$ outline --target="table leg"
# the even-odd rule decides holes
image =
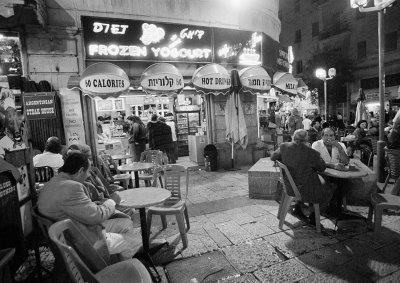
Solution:
[[[139,211],[140,217],[141,229],[143,248],[143,253],[145,260],[147,260],[149,264],[154,270],[157,276],[157,282],[159,282],[161,278],[157,270],[149,253],[149,234],[147,230],[147,228],[146,213],[145,208],[140,208]]]
[[[138,188],[139,188],[139,175],[138,171],[136,171],[134,172],[135,182],[135,187]]]

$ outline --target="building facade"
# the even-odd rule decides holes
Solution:
[[[378,12],[361,13],[358,9],[350,8],[350,1],[320,0],[295,1],[287,0],[280,0],[280,7],[279,16],[282,26],[282,31],[280,35],[281,44],[293,46],[294,59],[293,66],[293,73],[301,76],[305,71],[310,60],[321,50],[338,53],[352,64],[346,79],[347,83],[337,88],[347,92],[345,97],[332,97],[332,93],[328,93],[329,113],[343,112],[346,118],[350,109],[354,111],[359,88],[363,88],[367,98],[367,103],[368,110],[377,113],[379,105],[378,100],[379,87],[378,50]],[[385,104],[396,106],[396,99],[399,95],[400,75],[400,18],[400,4],[397,0],[392,6],[387,8],[384,14],[385,54],[385,67],[386,79]],[[321,87],[322,81],[315,80],[310,87]],[[327,69],[336,66],[319,66]],[[327,84],[335,84],[335,79]]]
[[[70,78],[81,75],[87,67],[99,61],[88,58],[87,40],[82,19],[103,19],[126,20],[177,25],[181,25],[262,33],[274,41],[278,41],[280,32],[280,22],[278,18],[279,0],[270,1],[252,0],[236,4],[232,1],[215,0],[205,1],[186,0],[178,1],[147,0],[139,1],[80,1],[75,0],[41,1],[6,0],[0,7],[3,8],[0,31],[18,32],[21,42],[23,75],[36,82],[47,80],[56,90],[67,87]],[[256,111],[248,111],[246,117],[250,149],[242,152],[238,159],[247,163],[251,163],[251,153],[257,141],[257,120]],[[144,62],[140,60],[120,60],[113,62],[124,70],[133,84],[138,82],[143,71],[154,62]],[[225,120],[223,115],[218,115],[212,120],[213,132],[213,137],[210,143],[221,144],[221,151],[230,155],[229,148],[224,149],[225,137]],[[186,81],[190,79],[194,72],[201,64],[196,63],[174,62]],[[226,97],[218,96],[211,97],[216,108],[226,102]],[[256,104],[256,96],[246,95],[243,102],[249,104]],[[240,68],[241,66],[230,64],[226,69]]]

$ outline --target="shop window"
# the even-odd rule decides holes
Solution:
[[[319,22],[316,22],[312,23],[312,37],[318,36],[319,34]]]
[[[298,73],[302,73],[303,71],[303,65],[302,60],[298,60],[300,61],[296,61],[296,72]]]
[[[301,30],[296,30],[295,34],[295,38],[294,42],[297,43],[301,42],[302,38],[301,40]]]
[[[19,37],[17,33],[4,33],[0,32],[0,75],[11,75],[13,74],[22,75],[21,51]]]
[[[360,41],[362,42],[358,42],[357,47],[357,59],[362,59],[366,58],[366,41]]]
[[[385,34],[385,51],[395,51],[397,48],[397,33],[395,30],[394,32],[388,33]]]

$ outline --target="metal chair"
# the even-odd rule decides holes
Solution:
[[[373,161],[373,156],[376,155],[377,155],[377,144],[378,138],[374,136],[371,136],[370,138],[372,149],[372,151],[369,158],[368,162],[368,166],[371,166],[371,161]]]
[[[186,199],[188,194],[189,178],[189,174],[188,169],[181,165],[171,164],[155,168],[153,182],[153,186],[157,186],[157,180],[159,176],[162,176],[164,180],[164,187],[171,192],[171,197],[162,204],[157,206],[148,207],[147,220],[147,228],[150,233],[151,229],[152,215],[160,215],[162,222],[163,229],[167,228],[166,215],[175,215],[178,225],[184,249],[188,246],[188,241],[186,233],[190,229],[190,225],[187,207],[186,204]],[[181,174],[183,173],[185,177],[185,191],[181,193]],[[186,229],[185,226],[185,219],[186,221]]]
[[[159,150],[145,150],[145,151],[141,153],[140,162],[152,163],[162,167],[163,163],[163,152]],[[139,180],[143,180],[145,182],[146,186],[150,186],[153,179],[153,169],[149,169],[151,170],[147,170],[140,172],[139,173]],[[160,183],[162,188],[163,186],[162,180],[160,177],[159,179]]]
[[[151,276],[145,266],[139,260],[135,259],[127,260],[110,265],[106,257],[100,255],[98,251],[94,249],[93,245],[69,218],[58,222],[52,225],[49,230],[50,239],[56,244],[60,251],[71,279],[75,282],[96,282],[112,283],[119,282],[135,282],[152,283]],[[109,253],[104,241],[103,252]]]
[[[280,171],[280,175],[279,182],[282,184],[283,192],[277,216],[279,220],[279,228],[282,229],[284,221],[291,204],[293,200],[301,201],[301,195],[286,165],[278,161],[276,161],[279,167]],[[316,228],[317,232],[321,233],[320,217],[320,213],[319,204],[314,203],[315,218]],[[290,185],[294,192],[295,196],[290,196],[287,191],[285,180],[285,175],[288,180]]]

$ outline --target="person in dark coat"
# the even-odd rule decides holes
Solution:
[[[288,168],[292,176],[294,181],[297,186],[302,197],[302,201],[308,203],[319,203],[322,211],[326,208],[333,194],[335,187],[331,182],[326,181],[324,177],[318,174],[317,172],[323,172],[326,168],[326,164],[318,152],[308,146],[308,132],[302,129],[294,131],[293,142],[283,142],[280,146],[271,156],[271,160],[275,161],[278,160],[285,164]],[[285,181],[289,196],[294,196],[294,193],[287,179]],[[309,217],[311,224],[315,219],[315,214],[311,213]],[[295,210],[301,214],[302,214],[299,204],[296,204]]]
[[[150,121],[147,126],[148,134],[149,148],[153,150],[158,150],[162,151],[168,155],[169,157],[172,153],[173,144],[172,133],[170,126],[163,122],[158,120],[158,114],[153,114]]]

